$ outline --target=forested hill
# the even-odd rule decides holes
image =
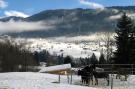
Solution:
[[[135,17],[135,6],[122,7],[118,6],[120,7],[108,7],[104,10],[83,9],[82,8],[70,9],[64,9],[50,10],[46,10],[39,13],[33,15],[27,18],[23,19],[24,21],[33,22],[42,21],[46,24],[53,27],[54,28],[48,28],[48,30],[40,29],[42,30],[34,31],[25,32],[17,33],[13,33],[9,35],[16,36],[33,37],[49,37],[66,36],[70,36],[83,35],[87,35],[94,32],[107,31],[114,31],[117,20],[120,16],[123,11],[126,12],[133,20]],[[22,18],[21,19],[22,21]]]

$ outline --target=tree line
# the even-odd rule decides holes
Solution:
[[[39,60],[41,62],[45,62],[46,64],[46,66],[51,66],[55,65],[66,64],[71,63],[72,67],[74,65],[73,58],[73,57],[66,55],[68,56],[63,56],[63,54],[57,55],[52,55],[46,50],[42,50],[44,51],[36,52],[35,53],[35,58]]]
[[[89,57],[81,58],[73,58],[72,56],[66,55],[68,56],[63,56],[63,54],[59,55],[51,55],[48,51],[44,50],[40,52],[35,52],[36,56],[35,54],[36,57],[35,58],[39,60],[41,62],[46,62],[46,66],[50,66],[64,64],[71,63],[72,67],[77,67],[93,64],[105,64],[109,62],[107,61],[104,54],[102,52],[101,54],[99,58],[99,59],[96,57],[94,53]]]
[[[14,44],[15,45],[11,44],[11,42],[9,41],[3,41],[5,42],[0,42],[0,71],[3,72],[10,72],[23,71],[21,72],[25,71],[29,71],[29,67],[31,66],[35,66],[39,65],[39,64],[38,60],[34,57],[34,54],[24,49],[22,49],[22,47],[18,45]]]

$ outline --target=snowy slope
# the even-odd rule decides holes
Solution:
[[[71,85],[64,83],[66,84],[62,83],[64,84],[51,83],[54,82],[56,82],[58,77],[57,75],[45,74],[38,73],[34,73],[28,72],[30,73],[4,73],[0,74],[0,89],[4,89],[5,86],[8,89],[94,89],[96,88],[92,88],[84,87],[75,85]],[[65,81],[66,79],[66,77],[62,77],[64,78]]]
[[[110,89],[110,86],[106,86],[105,83],[106,83],[104,79],[100,79],[99,81],[99,85],[98,86],[92,85],[94,86],[88,86],[90,87],[86,86],[80,85],[80,77],[76,76],[73,76],[73,83],[72,85],[67,83],[67,79],[66,78],[68,77],[64,76],[61,76],[61,81],[60,85],[59,83],[54,83],[58,81],[58,75],[47,74],[43,73],[39,73],[25,72],[21,73],[17,72],[12,72],[14,73],[0,73],[0,89],[4,89],[5,86],[6,88],[7,89]],[[135,89],[135,76],[131,75],[133,76],[129,76],[127,83],[126,81],[122,81],[114,79],[114,89]]]
[[[98,39],[96,36],[81,37],[83,36],[75,37],[68,37],[64,38],[60,37],[52,38],[23,38],[13,38],[9,36],[0,37],[0,41],[4,41],[8,40],[9,41],[13,44],[17,45],[21,45],[22,46],[26,49],[33,52],[35,51],[39,51],[46,50],[53,55],[58,55],[63,54],[65,56],[69,55],[70,56],[75,57],[73,58],[78,58],[82,57],[83,58],[87,57],[91,57],[91,56],[94,52],[97,58],[99,58],[100,54],[100,52],[105,52],[106,50],[105,43],[101,41],[100,43]],[[113,45],[113,49],[115,50],[116,49]]]
[[[70,43],[61,42],[47,39],[34,38],[30,38],[25,40],[25,38],[16,38],[15,41],[17,43],[23,43],[26,49],[27,49],[33,52],[35,51],[39,51],[46,50],[50,52],[50,53],[54,55],[58,55],[63,54],[64,56],[69,55],[75,58],[78,58],[83,57],[81,58],[90,57],[94,52],[97,57],[98,59],[100,55],[100,51],[98,49],[99,45],[97,43],[93,43],[93,42],[89,44],[81,43],[80,44],[72,43],[68,42]]]

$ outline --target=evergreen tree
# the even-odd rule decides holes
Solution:
[[[131,48],[130,54],[130,58],[129,63],[131,63],[131,64],[135,63],[135,26],[134,29],[133,28],[130,34],[130,50]]]
[[[99,58],[99,64],[105,64],[106,62],[105,58],[103,53],[102,52]]]
[[[131,45],[132,45],[131,40],[131,32],[133,29],[133,23],[131,19],[132,18],[130,18],[125,14],[127,13],[123,13],[122,17],[118,20],[116,31],[117,36],[115,37],[116,41],[116,45],[117,49],[115,53],[114,54],[114,62],[118,64],[125,64],[129,63],[129,59],[130,60],[132,56],[131,53],[131,48],[132,50]]]
[[[64,59],[64,64],[72,63],[71,64],[71,66],[74,66],[74,64],[71,57],[70,56],[66,56]]]
[[[80,66],[82,66],[86,65],[86,58],[81,58],[80,56],[79,60],[80,64],[79,62]]]
[[[91,63],[91,59],[86,57],[85,59],[86,61],[86,65],[90,65]]]
[[[58,65],[63,64],[64,64],[64,59],[63,61],[64,58],[62,53],[61,56],[60,54],[57,58],[58,62]]]
[[[98,64],[98,61],[94,53],[93,53],[90,59],[91,60],[91,64]]]
[[[51,55],[50,54],[48,51],[44,50],[40,52],[35,52],[34,55],[37,60],[38,58],[38,61],[43,62],[47,62],[47,61]]]
[[[28,66],[36,66],[40,63],[35,58],[34,54],[26,50],[21,48],[19,44],[19,46],[11,43],[8,41],[9,42],[4,41],[6,42],[0,42],[0,63],[1,61],[0,66],[0,71],[3,72],[11,72],[22,71],[26,71],[28,70]]]

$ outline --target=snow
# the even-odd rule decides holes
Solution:
[[[67,84],[66,81],[67,83],[66,79],[66,75],[64,78],[63,76],[63,80],[66,80],[62,82],[66,82],[64,83],[60,84],[54,83],[51,82],[56,82],[58,78],[58,76],[56,75],[47,74],[39,73],[31,73],[33,72],[21,73],[16,72],[12,73],[1,73],[0,76],[0,89],[5,89],[5,87],[9,87],[6,89],[95,89],[97,88],[92,88],[80,86]]]
[[[101,52],[105,52],[106,54],[106,51],[105,42],[99,38],[104,37],[104,32],[102,33],[97,33],[91,34],[87,36],[83,36],[67,37],[57,37],[41,38],[23,38],[21,37],[13,38],[9,36],[5,35],[0,37],[0,41],[3,41],[8,40],[13,44],[17,45],[21,45],[22,49],[25,49],[29,51],[33,52],[37,51],[38,52],[45,50],[47,50],[50,54],[55,55],[59,55],[63,54],[64,57],[68,55],[71,56],[76,59],[76,58],[80,58],[81,56],[81,58],[92,57],[90,56],[94,53],[96,56],[98,60]],[[113,50],[114,52],[116,48],[115,45],[111,48],[115,49]],[[111,37],[112,38],[115,34],[113,33]]]
[[[127,81],[132,84],[135,84],[135,75],[131,75],[129,76]]]
[[[61,83],[57,83],[58,81],[58,75],[49,74],[43,73],[27,72],[14,72],[10,73],[10,72],[8,73],[0,73],[0,89],[110,89],[110,86],[106,86],[106,81],[103,79],[99,79],[99,85],[97,86],[93,85],[87,86],[81,85],[80,80],[81,78],[75,75],[73,75],[73,82],[72,84],[68,84],[67,81],[67,76],[61,75]],[[121,81],[117,79],[114,79],[114,88],[112,89],[135,89],[135,75],[131,75],[128,77],[128,81]]]
[[[38,52],[45,50],[46,50],[52,55],[59,55],[63,54],[64,57],[68,55],[71,56],[76,59],[76,58],[80,58],[81,56],[81,58],[92,57],[90,56],[94,53],[96,56],[98,60],[99,58],[101,50],[102,51],[106,52],[105,42],[100,42],[97,40],[89,40],[94,37],[89,37],[87,38],[87,36],[85,37],[78,37],[73,39],[72,37],[65,37],[61,39],[58,38],[60,37],[48,38],[19,38],[20,37],[16,38],[9,38],[11,37],[7,38],[7,39],[11,41],[12,44],[20,45],[25,49],[29,51],[33,52],[37,51]],[[86,37],[87,39],[86,42],[85,43],[85,39]],[[113,49],[115,49],[115,46],[113,46]],[[0,39],[1,41],[1,37]],[[71,40],[72,39],[74,40]]]
[[[34,38],[30,38],[26,40],[26,44],[23,46],[27,49],[28,49],[33,52],[35,51],[39,51],[39,52],[43,50],[45,50],[49,51],[50,54],[55,55],[59,55],[63,54],[65,56],[69,55],[73,57],[74,58],[78,58],[83,57],[81,58],[90,57],[94,52],[98,59],[100,55],[100,51],[98,50],[97,50],[99,46],[98,44],[93,42],[89,44],[82,43],[76,44],[77,43],[63,42],[58,42],[53,40],[47,39]],[[18,42],[22,43],[24,41],[23,38],[19,39],[21,38],[16,38],[15,40],[18,44]]]
[[[71,64],[62,64],[64,65],[59,65],[46,67],[43,68],[39,71],[40,73],[45,72],[53,71],[60,70],[71,69]]]

